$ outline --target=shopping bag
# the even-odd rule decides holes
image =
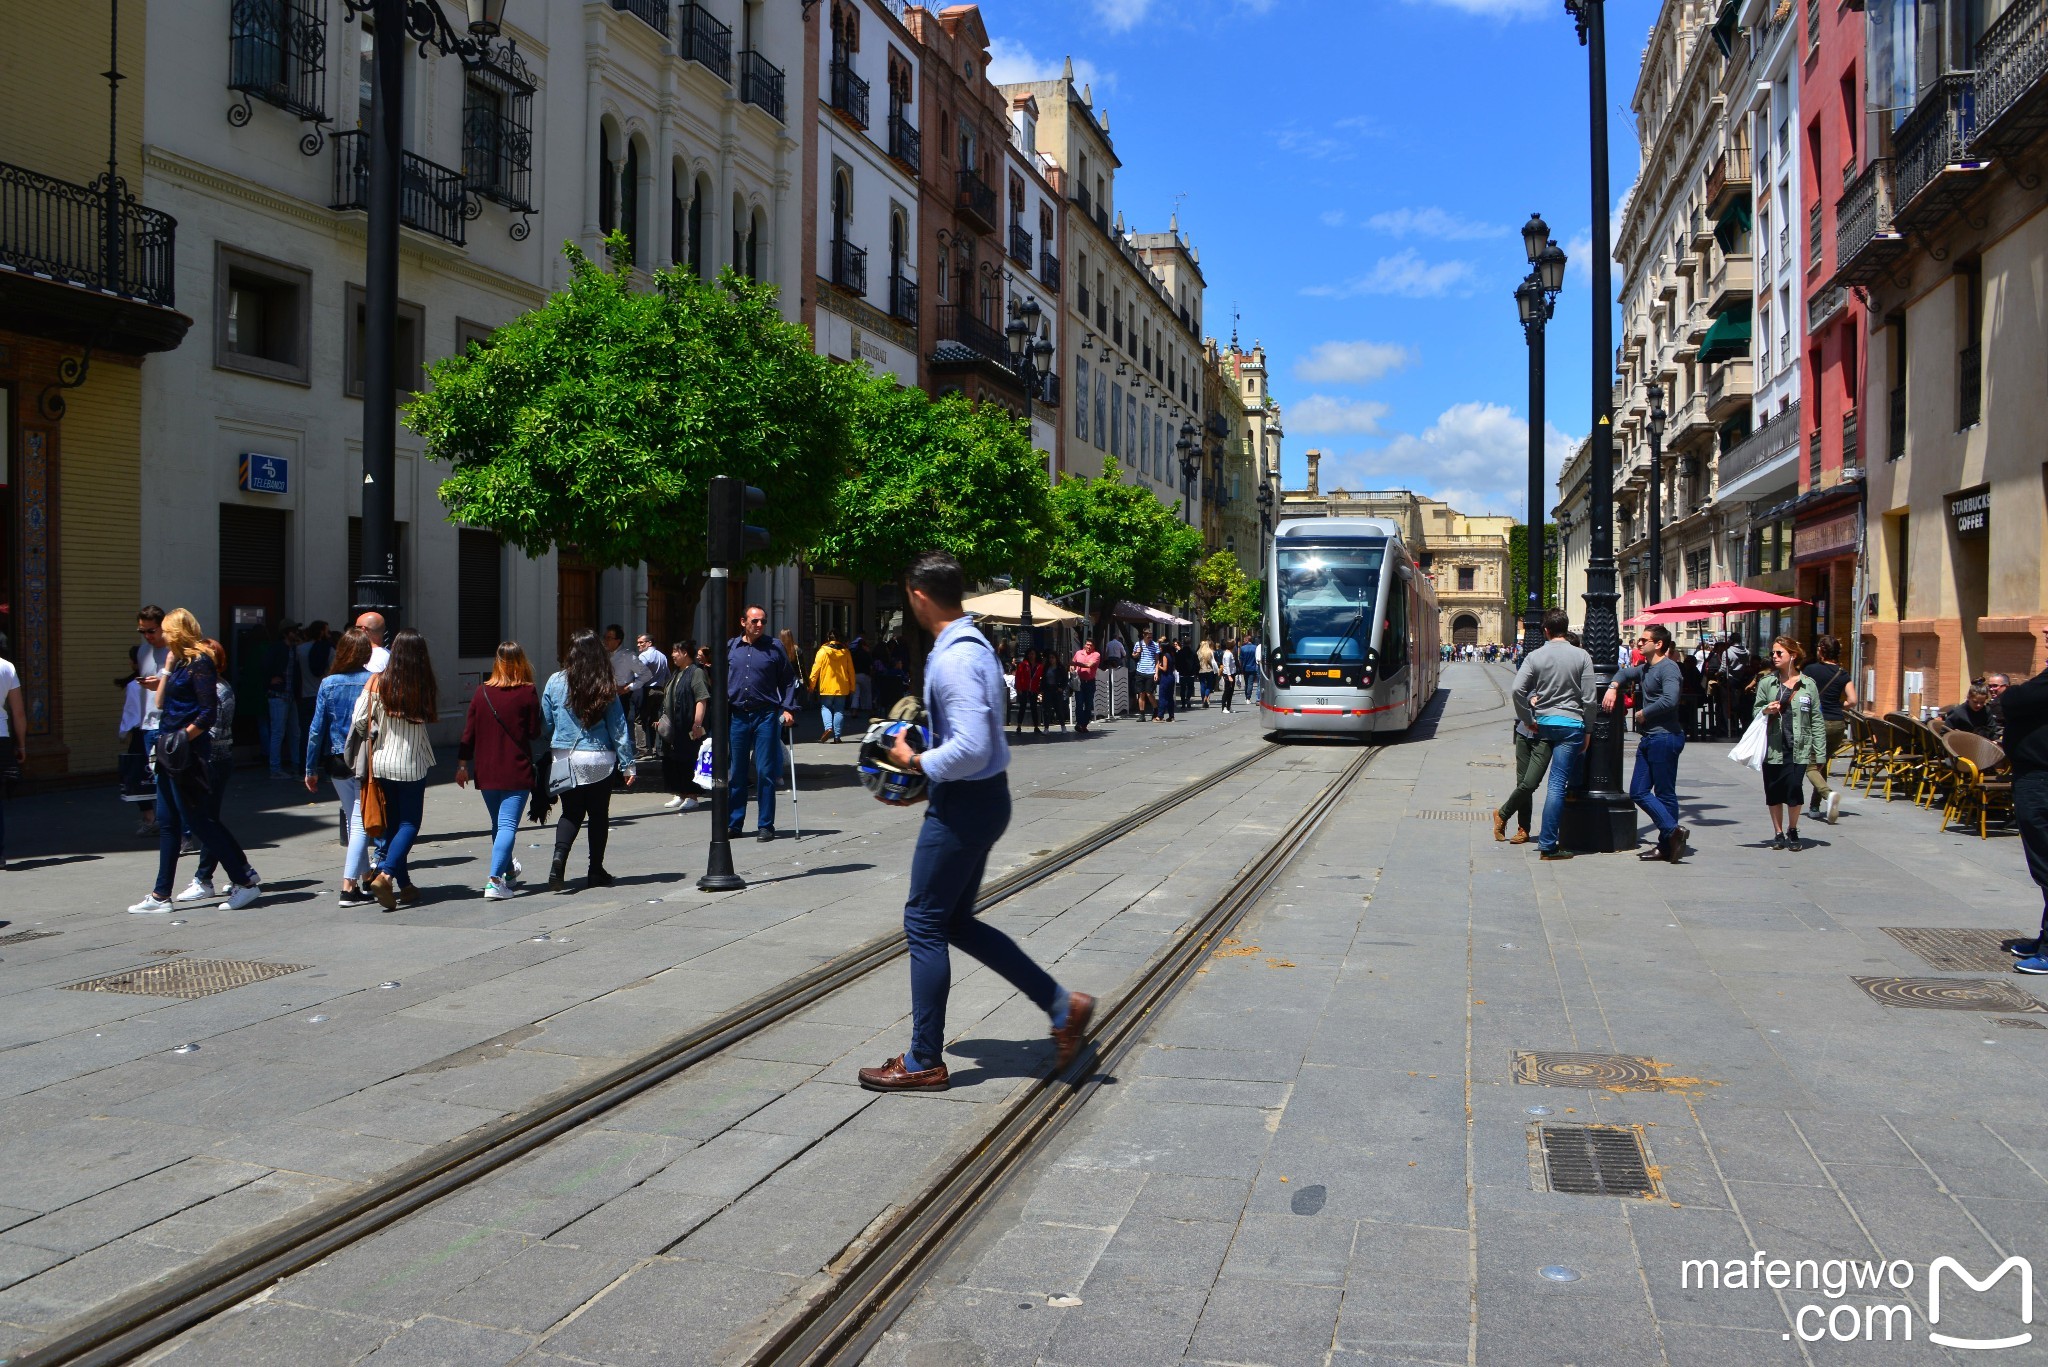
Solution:
[[[1769,748],[1768,735],[1771,718],[1760,710],[1748,726],[1741,738],[1729,753],[1729,759],[1761,772]]]
[[[696,761],[693,777],[694,784],[703,790],[710,790],[714,787],[713,768],[713,751],[711,738],[707,737],[701,741]]]

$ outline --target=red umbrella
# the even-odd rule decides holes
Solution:
[[[1763,609],[1804,606],[1804,600],[1747,587],[1730,581],[1720,581],[1643,608],[1643,617],[1684,619]]]

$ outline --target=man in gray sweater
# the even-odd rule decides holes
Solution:
[[[1645,663],[1620,669],[1602,701],[1603,710],[1613,712],[1623,689],[1634,689],[1636,728],[1639,738],[1629,795],[1656,825],[1659,833],[1655,850],[1643,851],[1639,858],[1677,863],[1688,849],[1688,831],[1679,824],[1675,786],[1679,757],[1686,743],[1682,671],[1674,655],[1673,639],[1665,626],[1654,624],[1645,627],[1635,643],[1644,653]]]
[[[1550,609],[1542,619],[1546,642],[1527,656],[1517,672],[1512,692],[1518,719],[1533,732],[1537,744],[1549,748],[1549,782],[1538,841],[1541,858],[1546,861],[1572,858],[1559,844],[1566,791],[1577,778],[1589,738],[1588,712],[1598,689],[1591,655],[1568,640],[1569,616],[1561,609]]]

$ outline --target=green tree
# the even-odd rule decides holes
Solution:
[[[1511,527],[1509,540],[1510,570],[1509,612],[1518,622],[1526,609],[1528,599],[1526,546],[1528,529],[1526,524],[1517,524]],[[1545,538],[1544,581],[1542,605],[1545,609],[1559,605],[1560,581],[1557,551],[1558,540],[1556,524],[1545,524],[1543,531]]]
[[[1000,574],[1036,574],[1044,565],[1056,527],[1043,457],[1033,447],[1021,421],[994,404],[971,404],[956,394],[932,401],[921,391],[900,386],[891,376],[847,371],[852,454],[851,471],[837,489],[831,528],[812,543],[813,560],[857,579],[896,581],[917,553],[937,548],[954,554],[970,582]]]
[[[497,330],[489,343],[430,366],[432,386],[407,405],[406,421],[453,470],[438,490],[452,520],[490,530],[531,556],[567,547],[604,566],[647,562],[685,577],[685,599],[693,604],[704,579],[707,483],[715,475],[739,476],[768,495],[760,517],[773,542],[749,563],[780,563],[826,531],[849,454],[845,369],[814,353],[809,333],[776,313],[774,290],[729,272],[710,285],[679,269],[657,272],[651,291],[631,290],[624,264],[607,272],[569,243],[570,281],[544,305]],[[629,253],[615,236],[610,257],[623,264]]]
[[[1105,620],[1119,597],[1142,603],[1178,601],[1191,591],[1202,544],[1200,531],[1183,523],[1176,512],[1144,486],[1123,483],[1118,463],[1111,458],[1098,479],[1067,476],[1052,491],[1052,503],[1059,530],[1043,573],[1042,589],[1049,594],[1066,595],[1088,589],[1098,618]]]

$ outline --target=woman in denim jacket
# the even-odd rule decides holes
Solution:
[[[1790,636],[1779,636],[1772,644],[1770,654],[1772,669],[1761,674],[1755,685],[1755,707],[1769,718],[1769,746],[1763,768],[1765,795],[1775,830],[1770,848],[1798,852],[1803,850],[1797,824],[1803,803],[1802,778],[1808,766],[1825,762],[1826,738],[1819,689],[1814,680],[1799,671],[1805,654],[1802,646]]]
[[[368,841],[361,822],[360,783],[343,758],[348,734],[359,697],[371,677],[367,668],[371,652],[370,638],[361,629],[352,627],[343,633],[332,654],[326,676],[320,681],[312,712],[305,751],[304,782],[307,791],[316,793],[323,773],[332,780],[340,808],[346,852],[338,905],[345,908],[370,905],[374,899],[362,886],[368,867]]]
[[[550,676],[541,696],[541,717],[551,745],[550,793],[561,798],[562,811],[557,824],[548,888],[556,892],[565,888],[567,859],[579,828],[587,815],[590,825],[587,886],[611,886],[615,880],[602,866],[608,838],[611,777],[616,769],[629,787],[635,778],[634,753],[608,659],[595,633],[584,629],[573,636],[563,669]]]

